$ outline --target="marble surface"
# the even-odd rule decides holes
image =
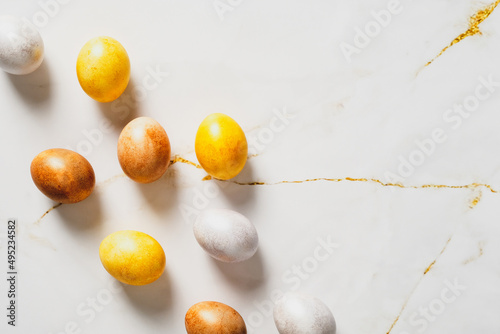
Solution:
[[[13,329],[2,314],[1,333],[184,333],[184,315],[192,303],[214,299],[232,306],[242,314],[251,333],[277,333],[270,311],[274,299],[285,291],[296,290],[320,297],[335,314],[339,334],[500,333],[500,290],[500,153],[499,109],[500,101],[500,9],[493,10],[492,1],[462,0],[239,1],[235,0],[147,1],[45,0],[38,2],[0,2],[0,13],[21,16],[37,24],[45,43],[45,59],[40,69],[26,77],[0,73],[1,116],[0,259],[6,263],[6,221],[10,216],[18,219],[18,320]],[[194,140],[197,127],[207,114],[221,111],[235,118],[245,130],[253,154],[242,173],[231,182],[201,181],[207,174],[190,164],[177,161],[157,183],[138,185],[123,176],[115,153],[120,128],[139,114],[154,117],[166,128],[175,155],[196,163]],[[152,235],[162,244],[167,256],[167,271],[158,282],[140,288],[117,284],[102,267],[98,257],[98,245],[107,234],[120,229],[136,229]],[[130,55],[133,79],[122,98],[102,105],[89,98],[78,85],[75,68],[77,54],[87,39],[106,34],[120,40]],[[84,154],[96,170],[97,190],[82,203],[58,206],[35,189],[29,173],[30,162],[40,151],[54,147],[70,148]],[[260,238],[259,252],[249,261],[234,265],[218,263],[203,252],[193,237],[192,224],[198,213],[207,208],[229,208],[243,213],[256,225]],[[1,279],[0,294],[5,311],[7,282]]]

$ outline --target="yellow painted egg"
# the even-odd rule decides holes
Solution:
[[[195,144],[196,155],[199,162],[206,172],[216,179],[225,180],[230,179],[239,174],[244,167],[247,159],[248,151],[247,141],[244,132],[237,122],[227,115],[220,113],[214,113],[205,118],[199,127],[196,135]]]
[[[30,169],[31,175],[34,182],[38,189],[49,198],[57,202],[67,204],[75,203],[83,200],[91,194],[94,188],[95,182],[95,173],[89,161],[79,154],[70,150],[57,148],[46,150],[37,155],[32,161]]]
[[[118,98],[124,91],[128,84],[130,76],[130,63],[128,55],[124,47],[117,41],[110,37],[102,36],[90,40],[82,48],[78,56],[76,69],[79,82],[83,90],[92,98],[100,102],[110,102]]]
[[[150,183],[160,178],[166,171],[170,163],[171,148],[169,138],[163,127],[155,120],[149,117],[138,117],[127,124],[122,131],[119,137],[117,150],[119,162],[125,174],[133,180],[140,183]]]
[[[212,301],[205,301],[193,305],[187,312],[185,318],[185,326],[188,334],[246,334],[247,332],[245,322],[239,313],[231,307],[223,303]]]
[[[111,234],[104,239],[101,244],[99,250],[100,259],[104,267],[108,273],[121,282],[131,285],[145,285],[153,282],[159,278],[164,271],[166,262],[164,250],[156,240],[147,234],[142,232],[127,230],[123,230]]]

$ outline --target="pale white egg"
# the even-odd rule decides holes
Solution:
[[[246,217],[239,213],[228,209],[210,209],[201,213],[197,219],[193,227],[195,238],[203,249],[211,256],[219,261],[228,262],[240,262],[248,259],[254,255],[257,249],[259,240],[256,228]]]
[[[303,294],[292,292],[288,292],[277,302],[274,308],[274,320],[277,328],[280,334],[335,334],[336,330],[336,323],[333,315],[329,308],[320,300],[315,297]]]
[[[0,16],[0,67],[6,72],[18,75],[28,74],[34,71],[39,67],[43,60],[44,52],[44,43],[37,29],[27,20],[23,20],[16,17],[8,16]]]

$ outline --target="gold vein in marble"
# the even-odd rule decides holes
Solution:
[[[463,264],[466,265],[475,261],[480,258],[480,257],[484,255],[484,246],[483,242],[479,242],[478,247],[478,254],[464,261]]]
[[[478,194],[472,199],[469,205],[469,208],[472,209],[477,206],[477,205],[480,201],[482,198],[482,192],[483,191],[479,190]]]
[[[473,36],[477,34],[482,34],[478,26],[491,15],[500,2],[500,0],[496,0],[495,2],[480,10],[470,17],[469,22],[469,26],[467,30],[463,33],[458,36],[447,46],[435,57],[424,66],[430,65],[431,63],[439,57],[447,50],[454,45],[460,42],[466,38]]]
[[[101,182],[96,186],[96,191],[98,188],[102,188],[108,185],[113,183],[117,180],[123,178],[124,178],[127,176],[123,173],[116,175],[109,178]]]
[[[424,275],[426,275],[432,268],[435,264],[436,262],[439,258],[445,251],[449,244],[452,238],[453,237],[450,237],[445,244],[441,251],[433,262],[428,266],[424,272]]]
[[[395,187],[405,189],[418,189],[435,188],[439,189],[443,188],[450,189],[476,189],[485,188],[494,193],[499,193],[493,187],[487,184],[479,183],[473,183],[465,185],[459,185],[429,184],[419,185],[415,186],[409,185],[405,185],[398,183],[387,183],[375,178],[355,178],[347,177],[345,178],[319,178],[299,180],[287,180],[270,183],[264,182],[242,182],[231,180],[225,181],[240,185],[249,186],[278,185],[283,184],[303,183],[323,181],[328,182],[369,182],[378,184],[385,187]],[[476,201],[479,202],[480,198]]]
[[[428,265],[419,281],[417,283],[412,290],[410,294],[405,301],[400,311],[395,320],[394,320],[386,334],[390,334],[393,329],[399,320],[407,305],[409,301],[417,289],[420,285],[422,281],[435,264],[446,250],[449,244],[453,237],[453,234],[446,242],[444,246],[440,252],[432,262]]]
[[[394,187],[404,189],[425,189],[430,188],[443,189],[478,189],[485,188],[494,193],[500,193],[490,185],[481,183],[473,183],[465,185],[452,186],[454,185],[427,184],[416,186],[405,185],[398,183],[387,183],[375,178],[356,178],[346,177],[344,178],[319,178],[299,180],[285,180],[271,183],[255,181],[251,182],[242,182],[231,180],[227,180],[222,182],[229,182],[243,186],[267,186],[285,184],[298,184],[302,183],[323,181],[328,182],[369,182],[378,184],[385,187]],[[116,180],[124,178],[126,175],[122,173],[100,182],[96,187],[96,191],[104,187],[115,182]],[[179,156],[175,156],[169,164],[172,165],[179,162],[193,166],[199,169],[203,169],[200,165]],[[34,224],[39,224],[42,219],[53,210],[61,206],[63,203],[58,203],[44,213]],[[473,199],[470,205],[471,208],[478,204],[481,199],[482,194],[480,192],[479,196]],[[202,181],[212,180],[213,178],[209,174],[202,179]]]
[[[179,156],[175,156],[173,160],[171,160],[170,165],[172,165],[178,162],[191,165],[199,169],[202,169],[202,166],[198,164],[183,158]]]
[[[385,187],[395,187],[405,189],[420,189],[435,188],[440,189],[444,188],[449,189],[476,189],[485,188],[494,193],[499,193],[493,187],[487,184],[479,183],[474,183],[456,186],[450,185],[444,185],[426,184],[418,186],[408,186],[398,183],[386,183],[374,178],[355,178],[348,177],[344,178],[319,178],[300,180],[285,180],[272,183],[260,182],[242,182],[230,180],[226,181],[239,185],[247,186],[262,185],[297,184],[302,183],[323,181],[332,182],[369,182],[376,183]],[[399,320],[413,294],[417,289],[423,279],[433,267],[441,256],[445,251],[453,237],[452,235],[447,241],[439,254],[427,267],[424,271],[422,277],[413,289],[403,305],[395,320],[394,320],[386,334],[390,334],[393,329]],[[178,162],[183,163],[202,169],[200,165],[176,155],[170,164],[172,165]],[[124,174],[119,174],[108,179],[99,184],[97,187],[101,187],[109,184],[125,176]],[[63,203],[58,203],[44,213],[34,224],[39,224],[42,219],[53,210],[61,206]],[[478,195],[471,202],[470,207],[472,208],[478,204],[482,196],[481,189]],[[494,4],[490,5],[489,13],[480,21],[482,22],[493,10],[500,2],[500,0],[497,0]],[[211,180],[212,176],[206,175],[201,181]],[[478,258],[483,255],[483,250],[481,246]]]
[[[45,212],[35,223],[36,225],[39,224],[42,219],[53,210],[61,206],[62,205],[64,204],[62,203],[58,203],[56,204]]]

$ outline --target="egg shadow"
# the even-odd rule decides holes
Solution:
[[[134,286],[121,283],[123,287],[125,294],[133,306],[145,316],[150,317],[161,316],[162,321],[164,318],[164,312],[170,308],[172,304],[172,293],[170,276],[166,270],[157,280],[152,283],[142,286]]]
[[[129,82],[125,90],[120,97],[113,101],[105,103],[97,102],[102,114],[106,117],[117,131],[121,131],[125,125],[135,118],[140,114],[140,103],[137,99],[136,86],[133,78],[131,77]]]
[[[170,166],[161,178],[151,183],[145,184],[137,183],[137,187],[138,187],[150,208],[159,214],[163,213],[177,206],[178,201],[177,192],[177,184],[176,179],[177,171]]]
[[[253,208],[255,200],[255,193],[257,185],[244,185],[236,184],[235,182],[245,183],[249,182],[253,182],[253,170],[252,161],[247,161],[247,162],[244,168],[237,177],[238,178],[227,181],[214,180],[219,186],[221,192],[230,203],[232,208],[244,214],[250,212]]]
[[[100,198],[98,192],[94,190],[92,194],[81,202],[70,204],[65,204],[60,206],[57,211],[70,230],[77,232],[94,229],[102,224],[102,210]]]
[[[46,60],[43,61],[37,70],[29,74],[23,75],[17,75],[6,73],[12,85],[27,104],[38,107],[40,103],[47,101],[51,97],[52,91],[51,82],[51,78],[48,64]],[[37,108],[39,111],[41,108]]]
[[[227,263],[211,258],[214,264],[223,275],[229,284],[244,292],[250,292],[261,286],[265,281],[265,271],[260,249],[258,249],[256,253],[248,260],[236,263]]]

